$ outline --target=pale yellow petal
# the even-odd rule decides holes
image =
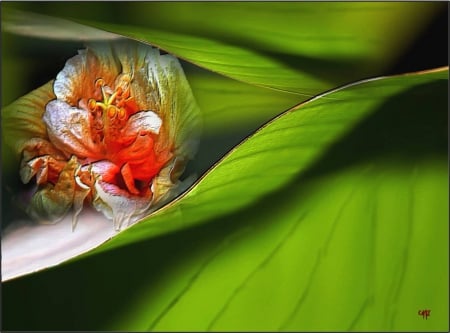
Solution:
[[[108,43],[97,44],[95,49],[80,50],[79,54],[69,59],[62,70],[57,75],[54,85],[54,92],[58,99],[66,102],[72,106],[79,106],[80,100],[84,102],[90,98],[94,98],[100,100],[102,96],[100,90],[94,85],[97,79],[102,78],[108,86],[112,86],[116,77],[120,72],[121,67],[117,60],[112,53],[111,47]]]
[[[160,130],[160,134],[155,145],[155,152],[169,150],[173,151],[174,158],[169,165],[165,167],[153,181],[154,202],[165,202],[170,195],[178,177],[183,172],[185,165],[193,156],[197,149],[199,135],[201,123],[200,112],[186,78],[180,64],[177,59],[170,55],[163,55],[158,58],[149,59],[149,78],[151,83],[156,88],[159,107],[157,112],[163,120],[163,124]]]
[[[36,138],[46,138],[47,134],[46,127],[42,120],[42,116],[45,110],[45,105],[51,100],[55,98],[52,88],[52,81],[20,98],[11,104],[2,109],[2,140],[10,146],[16,153],[20,154],[26,142],[31,139]]]

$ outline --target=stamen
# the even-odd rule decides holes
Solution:
[[[115,117],[117,113],[117,108],[115,106],[111,105],[109,106],[108,106],[107,110],[107,114],[110,119],[111,117],[111,119]]]
[[[131,107],[126,103],[133,103],[128,83],[131,81],[129,76],[125,76],[122,82],[126,84],[124,85],[117,86],[114,90],[107,86],[102,78],[97,79],[95,82],[95,87],[100,89],[102,94],[102,100],[98,101],[92,98],[88,100],[87,109],[93,113],[98,112],[95,116],[102,125],[104,119],[101,114],[112,120],[116,119],[122,121],[126,119],[129,114],[128,108]]]
[[[106,110],[108,105],[105,104],[100,102],[96,102],[96,106],[99,107],[104,111]]]
[[[96,80],[95,83],[95,87],[98,88],[99,88],[105,85],[104,80],[101,78],[100,78]]]
[[[94,111],[95,111],[97,106],[97,102],[93,99],[91,99],[93,98],[89,99],[88,103],[88,107],[89,111],[93,112]]]
[[[122,106],[118,111],[118,118],[119,120],[123,120],[125,119],[127,114],[125,109]]]
[[[101,88],[103,100],[106,104],[109,104],[108,101],[107,95],[105,90],[105,86],[101,86]]]
[[[117,91],[113,93],[107,102],[107,104],[113,104],[115,100],[118,95],[118,92]]]

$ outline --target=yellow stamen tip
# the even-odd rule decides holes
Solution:
[[[88,109],[91,111],[95,111],[96,109],[96,104],[97,104],[95,100],[93,99],[89,99],[88,104]]]
[[[107,109],[107,114],[109,118],[114,118],[116,116],[117,112],[117,108],[114,106],[109,106]]]
[[[104,80],[101,78],[100,78],[96,80],[95,83],[95,87],[97,88],[101,87],[105,85]]]
[[[118,116],[119,120],[123,120],[125,119],[127,114],[125,109],[124,108],[120,108],[118,111]]]

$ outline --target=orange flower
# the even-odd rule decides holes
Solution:
[[[29,107],[21,116],[36,125],[27,125],[27,131],[20,132],[26,139],[21,141],[17,148],[22,153],[21,178],[26,184],[34,177],[38,186],[27,209],[31,216],[38,219],[53,222],[63,218],[72,208],[74,212],[73,226],[85,202],[89,202],[97,209],[113,220],[116,229],[120,229],[124,222],[130,223],[140,218],[166,201],[174,194],[186,161],[193,156],[196,145],[195,134],[199,122],[198,109],[179,62],[172,55],[160,55],[158,50],[141,44],[126,42],[111,44],[94,44],[68,60],[64,68],[57,76],[53,86],[53,94],[43,94],[46,98],[45,111],[23,100],[22,105]],[[33,99],[39,92],[23,97]],[[20,112],[20,100],[17,104]]]

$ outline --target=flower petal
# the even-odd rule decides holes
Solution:
[[[103,181],[108,183],[113,182],[116,176],[120,172],[120,168],[112,162],[105,160],[95,162],[83,167],[82,170],[91,172],[94,178],[95,179],[99,179]]]
[[[127,136],[134,136],[150,132],[158,135],[162,124],[161,118],[154,112],[149,110],[150,111],[142,111],[135,114],[130,117],[124,130],[123,134]]]
[[[53,81],[52,81],[20,98],[2,110],[2,128],[3,140],[18,153],[21,153],[25,143],[32,138],[45,138],[47,135],[46,127],[42,120],[42,115],[45,109],[45,105],[51,100],[55,98],[52,88]]]
[[[110,45],[106,43],[101,44],[97,44],[95,49],[80,50],[78,54],[67,61],[65,66],[57,76],[54,85],[54,90],[55,94],[58,99],[66,102],[72,106],[78,106],[81,96],[84,103],[87,98],[92,98],[101,99],[100,91],[95,87],[95,82],[98,78],[102,78],[108,85],[112,85],[121,68],[120,64],[114,56]]]
[[[34,158],[27,163],[20,169],[20,173],[21,179],[24,184],[28,183],[31,179],[33,177],[36,175],[36,184],[44,184],[49,181],[53,182],[57,180],[61,171],[62,171],[65,166],[66,162],[56,159],[50,155],[45,155]]]
[[[163,121],[160,138],[156,143],[156,150],[162,150],[172,143],[164,142],[165,137],[173,138],[173,143],[175,155],[192,158],[197,148],[198,140],[198,136],[200,129],[200,112],[195,100],[192,92],[179,62],[176,58],[170,55],[163,55],[157,60],[148,60],[150,76],[156,78],[156,86],[158,90],[160,99],[160,104],[159,115]]]
[[[88,111],[72,107],[68,104],[59,100],[53,100],[47,104],[46,110],[43,116],[43,121],[47,126],[48,136],[51,142],[68,156],[74,154],[81,158],[95,158],[99,156],[100,152],[100,147],[95,145],[91,136],[91,126]]]
[[[116,230],[120,230],[122,226],[129,225],[145,214],[151,205],[152,192],[149,190],[143,193],[143,195],[132,195],[127,191],[110,182],[122,171],[112,162],[104,160],[93,163],[89,167],[96,181],[94,186],[95,194],[93,201],[93,205],[96,210],[102,212],[107,218],[112,219]],[[81,169],[88,170],[86,166]]]
[[[159,152],[173,146],[177,153],[191,158],[197,149],[198,137],[200,130],[200,111],[178,59],[168,54],[160,55],[158,49],[149,47],[142,44],[129,45],[125,49],[122,43],[115,49],[124,71],[133,73],[132,95],[143,109],[155,111],[162,120],[163,131],[157,144]]]
[[[53,144],[46,140],[41,138],[34,138],[29,140],[23,145],[22,158],[20,165],[20,176],[23,183],[28,183],[36,174],[36,180],[37,184],[43,184],[48,181],[55,183],[57,180],[61,171],[64,167],[66,163],[66,159],[63,153],[55,148]]]
[[[147,195],[143,196],[132,196],[126,191],[121,189],[115,185],[101,181],[96,181],[95,188],[97,195],[93,202],[95,208],[106,216],[113,219],[113,223],[116,230],[120,230],[122,226],[128,226],[147,212],[151,204],[151,193],[149,190]]]
[[[172,182],[171,173],[175,165],[176,159],[173,159],[171,163],[163,168],[159,173],[153,180],[152,184],[151,189],[153,193],[153,200],[152,204],[155,205],[155,208],[162,204],[172,196],[172,194],[176,192],[178,183],[177,180],[173,181]]]
[[[30,204],[27,208],[27,213],[35,219],[47,223],[55,223],[62,219],[68,213],[72,206],[76,188],[75,177],[74,179],[75,171],[79,165],[75,156],[68,161],[68,162],[60,174],[57,182],[55,185],[48,183],[42,188],[37,191],[33,196]]]
[[[200,112],[186,78],[179,62],[176,58],[170,55],[160,55],[158,49],[148,48],[142,48],[137,51],[140,59],[145,58],[145,66],[134,71],[132,89],[132,93],[138,104],[146,109],[156,112],[161,119],[162,123],[159,134],[154,143],[154,151],[158,154],[166,154],[166,158],[177,157],[176,168],[172,166],[160,171],[153,183],[155,190],[152,202],[162,202],[169,197],[169,191],[174,184],[171,180],[172,176],[171,172],[176,169],[177,176],[181,174],[187,161],[193,157],[198,145],[198,135],[200,131]],[[127,62],[118,52],[121,63]]]

